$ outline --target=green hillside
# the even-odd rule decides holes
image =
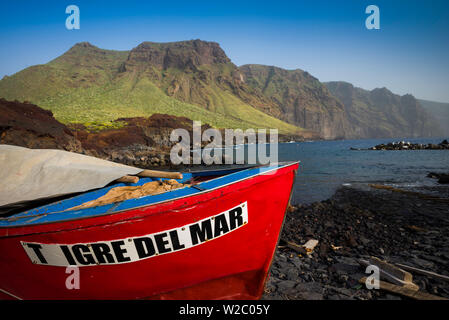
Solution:
[[[185,117],[222,128],[278,128],[281,133],[299,134],[301,129],[267,114],[247,102],[253,98],[248,88],[237,88],[233,82],[233,73],[235,67],[224,54],[207,42],[196,43],[190,41],[181,43],[161,44],[145,43],[130,51],[116,51],[100,49],[87,43],[77,44],[64,54],[49,63],[30,67],[0,81],[0,97],[10,100],[29,101],[53,112],[56,119],[64,123],[75,122],[81,123],[106,122],[122,117],[150,116],[155,113],[163,113]],[[165,55],[159,64],[161,54]]]

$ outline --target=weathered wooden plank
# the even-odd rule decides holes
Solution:
[[[375,257],[370,257],[369,261],[364,260],[360,260],[359,263],[365,266],[371,265],[375,265],[379,268],[380,274],[381,279],[384,279],[395,284],[407,287],[412,290],[417,291],[420,287],[413,283],[413,278],[412,274],[384,261],[381,260]]]
[[[416,291],[406,287],[396,285],[380,280],[379,283],[380,289],[383,290],[393,293],[408,297],[413,299],[420,300],[449,300],[449,299],[442,297],[434,295],[419,291]],[[362,284],[365,284],[367,278],[363,277],[358,281]]]
[[[287,245],[287,247],[295,251],[300,254],[304,254],[303,255],[307,254],[307,253],[306,249],[302,246],[295,243],[294,242],[286,241]]]
[[[423,275],[429,276],[434,278],[442,280],[449,281],[449,277],[447,276],[441,275],[434,272],[421,269],[402,264],[396,263],[397,266],[403,269]]]

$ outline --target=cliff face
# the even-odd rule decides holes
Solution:
[[[120,68],[122,73],[131,72],[138,78],[148,78],[168,95],[182,101],[198,105],[214,112],[226,114],[233,111],[240,105],[247,104],[277,118],[281,118],[282,110],[267,97],[245,83],[243,75],[227,56],[218,43],[197,40],[168,43],[161,43],[145,42],[130,51],[127,59]]]
[[[196,70],[201,65],[224,64],[232,63],[217,43],[198,40],[193,40],[191,41],[185,41],[170,43],[165,43],[143,42],[135,48],[131,50],[125,63],[125,69],[132,69],[136,66],[153,66],[157,68],[166,70],[170,68],[176,68],[182,70]]]
[[[352,128],[352,132],[349,138],[372,138],[407,137],[429,137],[441,135],[441,130],[436,121],[421,105],[418,100],[409,94],[402,96],[397,95],[385,88],[378,88],[370,91],[355,87],[352,84],[344,82],[330,82],[325,84],[329,89],[331,93],[343,103],[346,116]]]
[[[435,118],[439,125],[442,131],[443,135],[448,136],[449,136],[449,103],[433,102],[434,101],[423,100],[419,100],[419,102],[429,114]]]
[[[283,120],[301,127],[320,133],[323,138],[328,139],[343,138],[352,135],[351,128],[345,117],[344,107],[342,103],[333,97],[325,86],[315,78],[308,73],[301,70],[287,70],[271,66],[257,65],[245,65],[238,68],[244,74],[244,81],[258,92],[270,98],[270,102],[275,108],[279,108],[281,112],[278,116]]]

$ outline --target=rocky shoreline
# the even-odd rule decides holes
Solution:
[[[391,142],[387,144],[380,144],[367,149],[355,148],[349,148],[352,150],[449,150],[449,142],[445,138],[441,143],[437,144],[432,144],[412,143],[404,141],[395,142]]]
[[[328,200],[307,205],[293,206],[287,215],[283,230],[263,299],[289,299],[374,300],[383,299],[396,300],[408,298],[381,290],[369,290],[358,281],[367,275],[358,260],[374,256],[391,263],[399,263],[437,273],[449,277],[449,197],[432,196],[427,193],[405,191],[389,188],[365,188],[342,187]],[[442,297],[449,298],[449,282],[413,273],[413,283],[419,286],[419,291]],[[310,239],[319,240],[311,255],[288,244],[304,245]],[[449,188],[441,194],[448,194]]]

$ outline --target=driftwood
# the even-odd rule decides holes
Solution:
[[[318,240],[310,239],[312,240],[307,241],[304,245],[300,245],[293,242],[287,241],[286,240],[287,246],[287,247],[297,252],[298,253],[305,255],[306,254],[311,254],[318,243]]]
[[[370,257],[369,261],[364,260],[360,260],[359,263],[364,266],[374,265],[378,267],[380,272],[380,277],[392,283],[406,287],[414,291],[418,291],[419,287],[413,283],[413,277],[410,273],[399,268],[393,265],[379,259],[375,257]]]
[[[300,254],[304,254],[303,255],[307,254],[307,253],[306,249],[302,246],[295,243],[294,242],[286,241],[287,245],[287,247],[295,251]]]
[[[434,272],[424,270],[413,267],[410,266],[397,263],[396,262],[396,266],[397,266],[408,271],[413,272],[431,277],[442,280],[449,281],[449,277],[447,276],[441,275]]]
[[[445,298],[426,293],[420,291],[416,291],[411,289],[407,287],[395,285],[387,282],[381,281],[379,281],[379,283],[380,289],[393,293],[408,297],[413,299],[420,300],[449,300]],[[362,284],[366,284],[366,279],[368,278],[364,277],[358,281]]]

